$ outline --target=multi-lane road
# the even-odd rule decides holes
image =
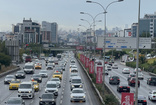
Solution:
[[[56,105],[101,105],[99,100],[91,85],[89,80],[85,74],[82,68],[76,60],[76,63],[77,67],[78,65],[79,75],[80,75],[82,79],[84,84],[83,88],[86,93],[86,102],[70,102],[70,92],[71,92],[70,88],[70,84],[69,79],[70,73],[69,69],[70,59],[68,59],[68,62],[66,66],[65,70],[63,74],[63,78],[61,82],[61,88],[59,88],[59,91],[58,96],[56,100]],[[9,98],[10,97],[17,97],[18,91],[16,90],[9,90],[9,85],[5,84],[4,85],[4,80],[5,76],[1,77],[0,78],[0,105],[5,105],[5,103]],[[35,97],[32,99],[24,99],[26,105],[38,105],[39,103],[39,98],[45,91],[45,86],[47,82],[52,76],[54,72],[54,70],[48,70],[48,78],[44,78],[42,79],[42,83],[40,83],[40,88],[39,92],[35,92]],[[30,81],[32,74],[26,74],[26,78],[24,79],[20,79],[23,81]],[[44,69],[46,68],[44,59],[43,61],[42,59],[42,69]],[[35,74],[38,74],[40,70],[35,70]],[[23,68],[24,64],[20,64],[21,68]],[[17,73],[15,72],[9,74],[14,75]]]
[[[122,73],[122,69],[126,67],[127,66],[123,65],[118,61],[116,62],[118,65],[118,69],[111,69],[113,70],[109,71],[109,75],[107,76],[106,77],[106,83],[121,101],[121,93],[117,92],[117,85],[110,85],[109,82],[109,77],[113,75],[119,76],[120,78],[120,83],[128,84],[127,78],[128,76],[128,74],[124,74]],[[155,102],[153,101],[148,100],[148,96],[149,92],[153,91],[151,90],[156,90],[156,86],[148,85],[147,84],[147,78],[152,77],[148,74],[150,73],[144,72],[143,71],[144,77],[144,79],[142,80],[140,80],[141,85],[140,86],[138,89],[138,94],[141,95],[145,96],[147,101],[147,105],[156,105],[156,100]],[[130,85],[130,92],[135,93],[135,87],[131,87]],[[131,69],[131,71],[132,73],[134,69],[133,68],[129,68]]]

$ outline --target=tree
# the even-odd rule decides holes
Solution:
[[[2,65],[9,66],[11,62],[11,57],[7,55],[3,54],[5,53],[0,53],[0,62]]]

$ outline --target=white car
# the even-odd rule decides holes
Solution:
[[[85,102],[86,100],[86,94],[83,90],[82,88],[77,88],[73,89],[70,96],[71,96],[71,102],[76,101],[81,101]]]
[[[138,72],[138,79],[142,79],[143,81],[144,77],[144,76],[142,72]]]
[[[139,72],[143,71],[139,68],[138,67],[138,72]],[[136,73],[136,67],[133,72]]]
[[[61,82],[59,78],[51,78],[50,82],[51,81],[55,81],[56,82],[58,87],[60,88],[61,86]]]
[[[123,68],[122,73],[125,74],[130,74],[130,69],[128,68]]]
[[[117,64],[113,64],[112,69],[118,69],[118,65]]]
[[[56,96],[58,96],[58,87],[56,82],[54,81],[48,81],[46,85],[45,92],[46,93],[52,93]]]
[[[151,90],[153,91],[149,92],[148,99],[152,101],[155,100],[156,100],[156,90]]]
[[[72,66],[76,66],[76,64],[75,63],[71,63],[70,65],[70,69]]]
[[[38,73],[40,74],[42,78],[47,78],[48,76],[47,70],[42,70]]]

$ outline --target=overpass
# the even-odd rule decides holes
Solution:
[[[44,48],[44,49],[52,51],[75,51],[77,49],[73,48],[66,48],[54,47],[47,47],[49,48]]]

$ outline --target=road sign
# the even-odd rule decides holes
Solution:
[[[134,101],[134,93],[128,93],[122,92],[121,103],[121,105],[133,105]]]
[[[138,48],[135,46],[137,45],[136,43],[137,39],[136,38],[124,37],[106,37],[106,42],[105,40],[106,45],[105,48],[116,49],[134,49]],[[151,38],[139,38],[139,49],[151,49]],[[103,48],[103,43],[104,41],[103,36],[98,36],[97,41],[97,48]]]

